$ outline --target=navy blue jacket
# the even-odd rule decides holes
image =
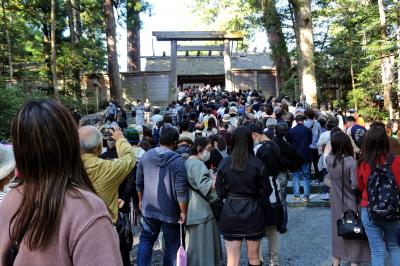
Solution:
[[[293,145],[293,146],[299,153],[303,158],[305,163],[311,162],[312,160],[312,156],[311,152],[310,145],[312,141],[312,131],[301,123],[298,123],[294,128],[290,129],[288,133],[286,138],[289,143]]]
[[[142,213],[144,217],[155,219],[168,223],[176,224],[180,217],[180,212],[179,203],[187,203],[189,199],[188,181],[185,162],[179,154],[163,147],[157,147],[146,152],[141,159],[138,165],[136,175],[136,190],[143,193],[142,200]]]

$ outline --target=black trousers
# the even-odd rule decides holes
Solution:
[[[318,163],[320,156],[318,152],[318,149],[311,149],[312,157],[312,162],[314,170],[314,179],[316,180],[320,180],[318,181],[323,182],[322,173],[322,172],[318,170]]]
[[[130,252],[132,249],[132,242],[130,242],[127,238],[127,234],[126,230],[131,227],[130,226],[129,213],[124,213],[120,212],[118,217],[119,219],[116,225],[116,229],[119,237],[119,246],[122,259],[123,263],[124,266],[131,266],[130,256]],[[120,216],[122,214],[124,219],[124,223],[120,220]]]

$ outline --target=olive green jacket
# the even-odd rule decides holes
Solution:
[[[118,158],[111,160],[106,160],[98,158],[95,154],[85,153],[81,155],[85,167],[91,181],[99,197],[105,202],[111,213],[110,213],[113,223],[117,223],[118,211],[118,188],[119,186],[135,166],[136,160],[133,149],[126,139],[123,138],[116,141],[116,147]]]

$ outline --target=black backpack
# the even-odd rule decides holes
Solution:
[[[394,155],[389,155],[384,165],[371,165],[372,172],[368,178],[367,188],[368,198],[368,209],[369,217],[378,222],[392,222],[400,220],[400,194],[393,174],[391,168],[394,159]]]

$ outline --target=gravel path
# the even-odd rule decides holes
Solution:
[[[327,266],[331,265],[331,231],[330,208],[314,208],[298,207],[296,208],[289,208],[289,220],[288,231],[285,235],[280,235],[280,265],[287,266],[301,266],[305,265],[310,266]],[[162,265],[162,253],[158,244],[154,248],[152,265]],[[132,253],[134,265],[136,265],[136,256],[139,232],[135,232],[134,249]],[[267,241],[263,241],[264,262],[268,262],[268,252]],[[245,245],[242,247],[241,266],[247,265]]]

